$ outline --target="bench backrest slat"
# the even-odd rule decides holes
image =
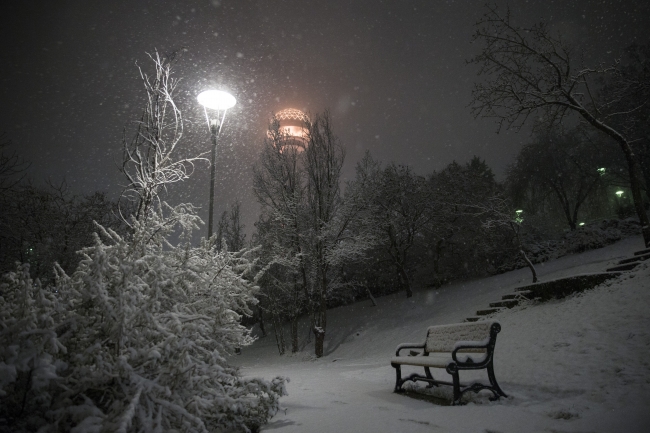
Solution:
[[[462,341],[474,341],[478,342],[485,341],[490,338],[490,331],[493,321],[487,321],[483,322],[477,322],[435,326],[428,328],[427,337],[425,347],[425,352],[452,352],[457,342]],[[466,349],[461,352],[485,352],[485,349]]]

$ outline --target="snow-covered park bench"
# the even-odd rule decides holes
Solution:
[[[407,381],[424,381],[429,383],[429,387],[444,385],[453,386],[453,404],[458,404],[463,394],[468,391],[478,392],[484,389],[490,390],[493,394],[490,400],[495,400],[502,396],[506,396],[499,386],[496,380],[493,367],[493,357],[497,334],[501,331],[500,323],[493,321],[443,325],[428,328],[426,340],[421,344],[404,343],[398,346],[396,350],[396,356],[391,359],[391,364],[396,370],[396,379],[395,392],[403,392],[402,385]],[[479,370],[486,369],[490,385],[479,382],[468,384],[461,384],[459,380],[459,371],[464,370]],[[433,378],[430,368],[444,368],[452,377],[452,382],[441,381]],[[425,375],[414,373],[402,379],[401,370],[402,365],[409,366],[424,367]],[[422,353],[410,350],[408,356],[400,356],[400,351],[406,349],[423,349]]]

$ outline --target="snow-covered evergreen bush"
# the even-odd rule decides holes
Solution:
[[[93,246],[82,249],[83,259],[71,277],[58,268],[57,294],[31,281],[24,267],[6,277],[9,281],[2,286],[0,369],[0,430],[17,431],[126,432],[199,432],[256,430],[278,411],[286,379],[278,377],[270,382],[256,378],[243,378],[236,369],[228,365],[224,356],[252,342],[249,331],[240,324],[241,314],[249,314],[257,288],[243,278],[252,266],[245,253],[218,252],[205,241],[200,247],[191,247],[189,239],[199,220],[190,204],[159,210],[144,221],[133,221],[133,235],[128,238],[100,227]],[[167,241],[175,229],[180,231],[181,243],[177,247]]]
[[[31,280],[28,264],[18,264],[16,271],[5,274],[0,285],[0,431],[34,431],[44,423],[44,415],[55,400],[57,384],[60,380],[59,373],[68,366],[60,359],[67,351],[59,340],[56,331],[56,321],[63,311],[54,293],[48,288],[43,288],[38,280]]]

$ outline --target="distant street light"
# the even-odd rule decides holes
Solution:
[[[236,104],[236,100],[233,96],[226,92],[217,90],[208,90],[199,94],[197,98],[198,102],[203,105],[207,123],[211,133],[212,148],[211,155],[211,166],[210,189],[209,207],[208,228],[208,239],[210,239],[213,233],[214,186],[216,175],[216,169],[215,165],[216,159],[217,139],[224,123],[227,110]],[[216,111],[216,115],[214,119],[209,118],[207,108]]]
[[[515,212],[516,214],[515,221],[517,224],[521,224],[523,221],[523,217],[521,216],[523,212],[523,210],[516,210]]]

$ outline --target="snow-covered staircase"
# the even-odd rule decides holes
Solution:
[[[641,262],[650,259],[650,249],[646,249],[635,252],[633,256],[619,261],[617,265],[607,269],[605,273],[579,275],[549,282],[537,283],[515,289],[514,293],[504,295],[500,301],[490,303],[489,308],[476,311],[476,316],[466,318],[465,322],[474,322],[479,320],[483,317],[497,312],[505,308],[512,308],[517,305],[523,300],[538,299],[547,300],[551,298],[561,298],[566,296],[571,293],[582,291],[595,286],[608,279],[618,276],[623,272],[632,270]]]
[[[607,271],[625,271],[630,270],[636,267],[640,262],[645,260],[650,259],[650,249],[634,252],[634,256],[623,260],[619,261],[617,266],[607,269]]]

